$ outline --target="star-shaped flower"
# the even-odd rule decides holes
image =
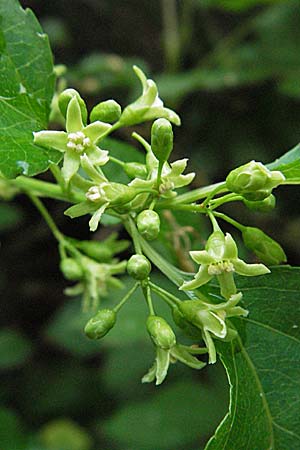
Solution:
[[[170,349],[164,349],[156,346],[156,356],[155,361],[153,365],[146,374],[142,377],[142,383],[148,383],[156,380],[156,386],[162,383],[166,377],[170,363],[175,363],[179,361],[188,366],[195,369],[201,369],[205,367],[206,363],[202,361],[197,359],[193,354],[193,348],[189,348],[183,345],[176,344]],[[194,353],[198,353],[196,350]]]
[[[170,109],[164,107],[162,100],[158,97],[158,90],[155,82],[151,79],[147,79],[144,73],[136,65],[133,68],[141,82],[143,91],[141,96],[136,101],[125,108],[120,118],[119,123],[126,126],[140,123],[144,121],[153,120],[157,118],[165,118],[176,125],[180,125],[180,118],[175,112]]]
[[[229,341],[235,338],[237,334],[236,330],[230,327],[226,321],[227,318],[232,317],[247,316],[249,312],[240,306],[237,306],[242,298],[242,293],[238,293],[231,296],[228,301],[217,304],[212,304],[198,300],[188,300],[180,303],[178,307],[185,320],[200,330],[201,330],[202,336],[208,350],[209,356],[209,363],[212,364],[216,362],[216,351],[213,338],[225,341]]]
[[[80,157],[85,153],[92,164],[96,166],[101,166],[107,163],[109,159],[108,152],[99,148],[96,144],[112,125],[96,121],[84,127],[80,106],[76,95],[70,101],[67,108],[66,119],[66,132],[62,131],[42,131],[34,133],[34,142],[38,145],[45,147],[52,148],[64,153],[64,160],[62,169],[62,173],[67,185],[80,166]]]
[[[204,251],[191,251],[190,256],[200,267],[193,280],[184,283],[179,289],[184,290],[192,290],[198,288],[211,280],[215,276],[217,276],[221,289],[221,293],[226,299],[236,293],[236,289],[233,276],[234,272],[244,276],[255,276],[265,274],[270,272],[268,268],[262,264],[248,264],[239,258],[236,244],[231,235],[227,232],[225,236],[222,231],[214,231],[208,240]]]
[[[186,169],[188,158],[183,158],[185,159],[178,160],[170,164],[167,162],[164,163],[161,176],[161,181],[159,190],[162,197],[174,197],[176,194],[173,190],[187,185],[191,183],[195,176],[195,173],[191,173],[183,175],[182,173]],[[147,155],[147,163],[146,163],[149,175],[147,180],[136,178],[129,183],[129,186],[137,188],[145,188],[152,189],[156,187],[159,162],[150,149]]]

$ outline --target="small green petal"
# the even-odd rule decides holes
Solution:
[[[106,133],[108,129],[109,129],[113,126],[110,124],[99,121],[95,121],[83,129],[83,133],[89,138],[90,138],[92,142],[96,144],[99,139]]]
[[[138,66],[134,65],[133,68],[134,71],[141,82],[143,90],[143,91],[147,89],[147,79],[145,74],[144,73]]]
[[[213,364],[216,363],[216,351],[215,346],[213,340],[210,335],[210,333],[206,330],[204,330],[203,337],[203,339],[208,350],[209,356],[209,364]]]
[[[83,201],[85,202],[82,202],[72,206],[65,211],[64,214],[72,218],[74,218],[82,216],[91,213],[95,211],[95,205],[88,201]]]
[[[85,151],[90,161],[93,165],[100,166],[105,165],[109,160],[108,151],[104,150],[102,150],[99,147],[95,146],[95,145]]]
[[[89,222],[90,231],[96,231],[100,222],[102,216],[109,203],[105,203],[95,212]]]
[[[230,234],[228,233],[226,233],[225,238],[225,246],[223,258],[226,259],[233,260],[237,258],[238,258],[238,252],[236,244],[234,240]]]
[[[170,350],[167,350],[157,347],[156,352],[156,385],[158,385],[162,383],[166,377],[170,362]]]
[[[217,276],[220,287],[220,290],[221,294],[224,298],[229,299],[234,295],[236,294],[236,287],[233,274],[232,272],[224,272]]]
[[[188,282],[184,282],[182,286],[180,286],[179,290],[191,290],[196,289],[201,286],[205,284],[209,281],[211,280],[212,276],[208,274],[208,268],[205,264],[204,266],[201,266],[198,272],[195,276],[194,279]]]
[[[265,274],[270,273],[270,271],[265,265],[261,264],[248,264],[243,261],[240,259],[236,259],[236,260],[232,262],[234,266],[236,273],[243,276],[256,276]]]
[[[190,367],[196,369],[201,369],[206,366],[206,364],[190,354],[187,349],[186,349],[180,345],[175,345],[171,350],[171,356]]]
[[[67,133],[63,131],[42,131],[34,133],[34,143],[41,146],[51,148],[53,148],[62,152],[65,152],[67,148],[67,141],[68,143]]]
[[[72,150],[67,150],[64,156],[64,160],[62,170],[61,172],[63,177],[67,184],[68,184],[72,177],[78,171],[80,164],[80,155]]]
[[[76,96],[74,96],[70,101],[67,108],[66,121],[66,129],[68,133],[82,131],[84,125],[83,124],[81,111],[80,106],[78,100]]]
[[[81,165],[87,175],[95,182],[101,183],[106,182],[108,181],[104,174],[99,172],[100,169],[96,169],[92,163],[86,153],[80,157]]]
[[[147,121],[149,120],[153,120],[157,118],[165,118],[167,119],[174,124],[178,126],[182,123],[180,118],[175,112],[168,108],[166,108],[162,106],[153,106],[155,107],[150,107],[147,112],[146,111],[143,117],[143,120]]]
[[[207,265],[211,264],[215,262],[215,259],[205,250],[201,251],[190,251],[189,253],[191,258],[198,264],[202,264]]]
[[[174,181],[172,175],[170,178],[174,183],[175,187],[178,188],[186,186],[192,182],[195,176],[195,173],[191,172],[193,173],[191,173],[184,175],[179,175],[178,177],[174,177]]]
[[[170,164],[171,168],[171,175],[173,176],[177,176],[181,174],[186,168],[188,160],[188,158],[184,158],[179,160],[178,160]]]
[[[149,370],[142,378],[141,382],[144,383],[149,383],[154,381],[155,380],[157,367],[156,366],[156,361],[151,368]]]

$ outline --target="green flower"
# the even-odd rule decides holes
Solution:
[[[186,169],[188,158],[183,158],[185,159],[178,160],[170,164],[165,162],[162,169],[161,181],[159,189],[161,196],[166,198],[176,196],[176,192],[172,191],[175,189],[186,186],[191,183],[195,176],[195,173],[191,173],[183,175],[182,173]],[[147,167],[149,175],[147,180],[136,178],[129,183],[129,186],[144,189],[153,189],[156,187],[159,162],[152,152],[150,150],[147,155]]]
[[[190,251],[191,257],[200,267],[193,280],[184,283],[179,289],[184,290],[191,290],[196,289],[210,281],[216,275],[221,288],[221,293],[226,299],[237,292],[233,276],[234,272],[244,276],[255,276],[265,274],[270,272],[268,268],[262,264],[248,264],[238,258],[238,253],[236,244],[229,232],[224,235],[222,231],[216,231],[211,234],[203,251]]]
[[[90,258],[83,256],[80,259],[80,265],[82,269],[82,276],[78,283],[71,287],[65,289],[65,294],[71,296],[83,295],[83,309],[86,311],[91,309],[96,310],[100,302],[100,298],[107,295],[109,287],[123,287],[122,283],[119,279],[114,277],[114,275],[124,273],[127,262],[125,261],[113,264],[98,263]]]
[[[237,305],[243,297],[241,292],[230,297],[228,301],[217,304],[212,304],[198,300],[188,300],[180,303],[178,308],[184,319],[192,325],[200,330],[204,341],[208,350],[209,356],[209,363],[212,364],[216,362],[216,351],[213,339],[214,338],[225,341],[229,341],[235,338],[237,334],[235,330],[231,328],[226,322],[227,318],[231,317],[248,316],[248,311]]]
[[[156,356],[155,361],[153,365],[146,374],[142,377],[142,383],[147,383],[152,382],[156,379],[156,385],[162,384],[167,375],[168,369],[170,364],[179,361],[188,366],[195,369],[202,369],[206,364],[202,361],[198,360],[193,354],[195,349],[184,346],[185,345],[176,344],[169,349],[165,349],[160,347],[156,347]],[[199,353],[196,350],[195,353]]]
[[[34,133],[34,142],[40,146],[53,148],[64,153],[64,160],[62,170],[62,174],[67,184],[79,169],[81,159],[79,158],[85,154],[93,165],[97,166],[101,166],[107,163],[109,159],[107,151],[101,149],[96,145],[100,138],[104,135],[112,125],[98,121],[92,123],[84,127],[81,109],[77,98],[75,95],[69,102],[66,115],[66,132],[62,131],[42,131]]]
[[[164,107],[162,100],[158,97],[158,90],[154,81],[146,78],[145,74],[136,65],[133,68],[141,82],[143,91],[141,96],[136,101],[125,108],[119,120],[119,124],[123,126],[128,126],[159,118],[165,118],[176,125],[180,125],[180,117],[173,111]]]

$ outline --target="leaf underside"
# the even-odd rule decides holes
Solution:
[[[239,286],[244,294],[244,304],[250,312],[248,318],[235,320],[234,324],[239,329],[240,339],[232,343],[218,343],[218,350],[228,376],[230,387],[230,404],[229,411],[206,446],[206,450],[288,450],[300,448],[300,416],[299,412],[300,394],[300,295],[299,282],[300,268],[283,267],[274,269],[271,274],[250,279],[238,278]]]
[[[33,144],[33,137],[32,132],[47,128],[49,109],[54,90],[55,77],[53,71],[52,56],[47,37],[43,32],[33,13],[29,10],[24,10],[19,4],[17,0],[0,0],[0,171],[5,177],[12,178],[20,174],[32,176],[46,170],[50,161],[58,162],[61,156],[58,152],[43,149]]]

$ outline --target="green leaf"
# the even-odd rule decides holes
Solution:
[[[300,143],[298,145],[271,163],[265,165],[271,170],[278,170],[282,172],[285,176],[289,184],[300,184]]]
[[[206,450],[216,450],[273,449],[288,450],[300,448],[300,417],[299,413],[300,391],[300,293],[299,284],[300,268],[281,267],[274,269],[271,274],[250,279],[238,278],[239,286],[244,293],[244,305],[250,311],[247,319],[236,319],[235,323],[243,339],[229,343],[219,343],[218,350],[227,372],[230,385],[230,404],[229,411],[214,435],[206,446]]]
[[[0,169],[4,176],[12,178],[20,174],[31,176],[46,170],[50,161],[58,162],[61,157],[59,152],[43,149],[33,144],[33,131],[38,131],[47,127],[50,103],[53,95],[55,78],[53,71],[52,57],[47,37],[43,32],[37,20],[31,11],[22,9],[17,0],[0,0],[0,54],[1,62],[0,85]]]
[[[17,367],[25,363],[27,359],[31,356],[32,352],[32,345],[30,341],[19,332],[9,328],[2,328],[0,331],[0,369],[8,369]]]

